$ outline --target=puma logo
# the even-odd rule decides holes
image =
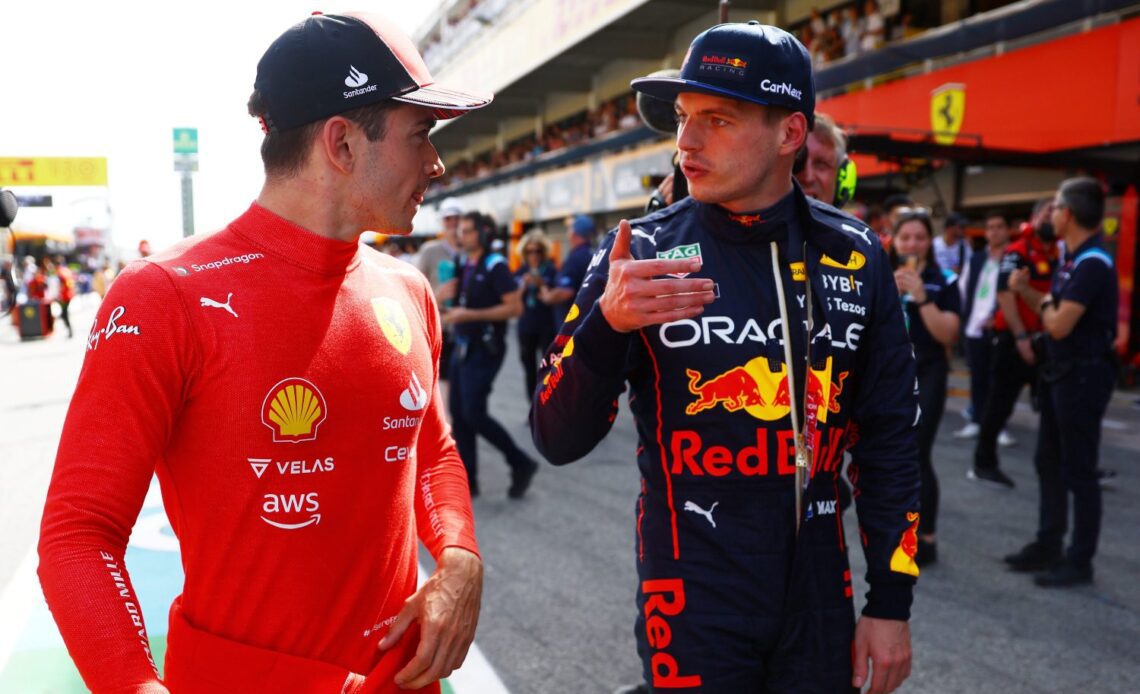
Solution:
[[[712,515],[715,508],[720,502],[714,502],[708,510],[703,509],[692,501],[686,501],[682,510],[697,513],[705,517],[709,522],[713,528],[717,527]]]
[[[200,297],[200,305],[203,307],[210,307],[223,309],[238,319],[238,314],[231,308],[230,303],[232,299],[232,292],[230,292],[225,303],[220,303],[206,297]]]
[[[859,229],[848,224],[844,223],[840,226],[845,230],[854,233],[860,236],[868,246],[875,246],[869,236],[870,230],[865,228],[863,229]]]
[[[643,230],[636,227],[632,229],[632,235],[647,239],[655,248],[657,244],[655,238],[657,232],[662,228],[659,226],[654,229],[653,234],[648,234]]]

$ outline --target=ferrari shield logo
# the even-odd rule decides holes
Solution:
[[[409,321],[400,303],[392,299],[384,297],[378,297],[371,300],[372,307],[379,324],[386,338],[401,354],[408,355],[411,346],[412,336]]]
[[[952,145],[961,129],[965,111],[965,85],[958,83],[947,83],[934,90],[931,95],[931,127],[936,143],[944,145]]]

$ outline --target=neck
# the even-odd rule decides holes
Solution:
[[[480,261],[484,254],[483,248],[478,247],[473,250],[467,251],[467,255],[469,262],[476,263]]]
[[[1002,244],[998,246],[991,245],[988,249],[990,257],[998,261],[1003,256],[1006,244]]]
[[[287,179],[267,179],[257,199],[257,203],[271,212],[317,235],[333,239],[352,242],[357,240],[362,232],[369,228],[352,215],[353,206],[347,203],[336,187],[327,185],[320,178],[303,173]]]
[[[1073,253],[1081,245],[1094,236],[1096,232],[1081,228],[1074,225],[1060,236],[1064,242],[1068,253]]]

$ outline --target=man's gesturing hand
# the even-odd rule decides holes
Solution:
[[[691,273],[700,269],[700,261],[695,259],[671,260],[652,259],[633,260],[630,250],[632,231],[629,221],[622,219],[609,258],[609,272],[607,284],[599,303],[603,315],[612,328],[620,332],[629,332],[648,326],[697,316],[704,311],[704,306],[714,300],[713,281],[709,279],[652,279],[671,274]]]
[[[911,642],[908,622],[900,620],[882,619],[862,616],[856,626],[853,653],[853,686],[861,689],[867,681],[868,661],[871,660],[872,682],[866,694],[887,694],[894,691],[909,676],[911,667]]]
[[[417,689],[444,678],[461,665],[474,638],[480,608],[483,574],[482,560],[470,551],[450,546],[442,551],[435,571],[419,590],[408,598],[388,633],[379,644],[380,650],[386,650],[396,644],[412,622],[419,622],[420,636],[415,656],[394,678],[397,685],[406,689]]]

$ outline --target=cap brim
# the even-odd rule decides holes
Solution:
[[[701,83],[696,81],[677,78],[639,78],[631,81],[631,86],[634,90],[665,101],[673,102],[679,93],[694,92],[729,98],[764,105],[770,105],[769,101],[763,100],[744,94]]]
[[[437,120],[447,120],[461,116],[468,112],[489,105],[493,99],[492,95],[477,94],[453,89],[437,84],[432,84],[392,98],[397,101],[432,109],[433,115]]]

